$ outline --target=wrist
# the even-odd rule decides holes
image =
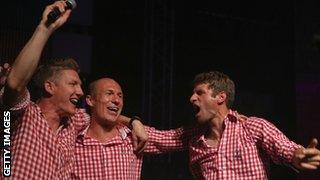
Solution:
[[[132,131],[133,128],[133,125],[135,121],[137,121],[141,122],[141,118],[137,116],[134,116],[130,118],[129,123],[129,127]]]
[[[35,31],[34,35],[43,37],[44,38],[48,39],[50,37],[54,30],[53,29],[46,26],[45,24],[41,23],[37,26],[37,27]]]

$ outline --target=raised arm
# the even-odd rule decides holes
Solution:
[[[56,1],[55,3],[46,7],[42,15],[42,19],[34,32],[32,36],[24,47],[19,54],[12,65],[11,70],[7,78],[7,82],[5,86],[3,97],[3,102],[6,106],[10,107],[14,105],[19,99],[19,98],[24,91],[27,84],[30,80],[38,65],[41,54],[44,47],[48,39],[53,32],[58,28],[65,23],[68,18],[70,14],[70,10],[65,10],[66,5],[64,1]],[[46,23],[49,12],[53,10],[54,7],[58,7],[62,13],[60,17],[54,22],[47,26]]]

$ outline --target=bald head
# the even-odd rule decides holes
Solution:
[[[121,91],[121,87],[114,79],[108,78],[103,78],[96,80],[91,83],[90,83],[88,91],[88,95],[95,96],[98,92],[100,88],[101,90],[101,87],[109,86],[113,86],[118,87]]]
[[[122,90],[119,84],[114,80],[110,78],[102,78],[92,82],[89,86],[89,93],[86,97],[86,102],[89,107],[92,120],[103,126],[108,126],[111,124],[115,124],[117,119],[121,112],[123,107],[123,97]]]

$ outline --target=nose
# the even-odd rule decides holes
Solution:
[[[195,93],[191,95],[190,99],[190,103],[194,103],[196,101],[196,97]]]
[[[79,97],[83,96],[84,94],[82,89],[80,85],[79,84],[76,88],[76,93],[78,96]]]
[[[122,98],[117,95],[113,95],[113,96],[112,100],[114,104],[118,105],[121,104],[122,100]]]

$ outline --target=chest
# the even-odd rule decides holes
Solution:
[[[76,143],[76,163],[75,170],[73,176],[86,179],[89,175],[92,177],[107,177],[107,179],[139,179],[141,169],[142,161],[142,157],[136,156],[134,153],[132,145],[130,141],[117,139],[107,143],[87,142],[85,145],[81,143]]]
[[[198,139],[195,141],[191,141],[189,146],[190,164],[192,170],[213,175],[227,173],[239,176],[253,175],[258,169],[260,172],[264,172],[264,164],[260,155],[259,149],[255,142],[251,136],[241,124],[229,124],[226,128],[219,142],[210,142],[203,138]]]
[[[26,111],[17,128],[13,135],[13,162],[14,168],[19,169],[27,165],[29,174],[36,174],[44,175],[47,177],[67,177],[71,170],[74,162],[74,155],[75,133],[73,125],[63,128],[57,133],[53,132],[49,127],[41,114],[33,111]]]

